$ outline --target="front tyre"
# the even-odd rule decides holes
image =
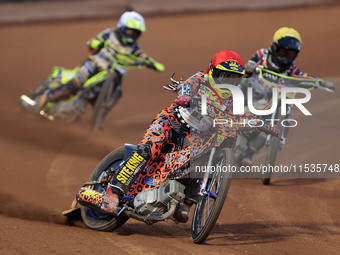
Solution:
[[[283,134],[283,130],[284,130],[283,126],[281,124],[280,131],[280,135],[278,136],[271,136],[270,141],[268,148],[268,151],[266,160],[265,165],[268,166],[268,169],[275,166],[277,155],[280,149],[280,138]],[[265,185],[269,185],[271,180],[272,172],[270,171],[267,172],[262,174],[262,184]],[[280,116],[278,123],[280,124],[281,122],[284,118],[283,116]]]
[[[128,217],[121,215],[117,217],[112,215],[105,214],[96,210],[83,206],[81,206],[81,216],[84,222],[87,227],[93,230],[102,231],[112,231],[118,228],[125,223],[128,219]],[[89,179],[89,181],[100,181],[105,174],[105,172],[111,168],[117,168],[119,164],[123,161],[126,151],[124,147],[121,147],[110,153],[97,165]],[[89,187],[100,192],[105,192],[107,184],[98,185],[91,186]]]
[[[91,126],[94,132],[96,132],[102,129],[104,120],[105,117],[110,110],[113,104],[113,95],[115,87],[115,83],[117,75],[116,71],[115,73],[110,74],[104,82],[103,81],[102,87],[97,97],[93,107],[93,112],[91,120]]]
[[[231,173],[224,171],[220,171],[212,173],[208,180],[206,192],[199,198],[195,208],[191,229],[191,234],[193,242],[199,244],[204,242],[212,230],[219,216],[228,193],[229,188],[231,179]],[[220,166],[222,170],[224,166],[233,165],[233,155],[231,149],[225,148],[219,152],[215,161],[216,163],[213,165]]]
[[[278,151],[279,151],[280,138],[272,136],[268,147],[268,151],[265,165],[268,166],[275,166],[275,163]],[[272,172],[270,171],[267,172],[262,174],[262,184],[265,185],[269,185],[270,183]],[[270,169],[269,167],[268,169]]]

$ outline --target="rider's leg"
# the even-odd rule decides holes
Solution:
[[[241,164],[250,166],[253,165],[253,161],[252,158],[253,154],[257,152],[264,146],[266,139],[266,135],[263,133],[255,133],[250,136],[248,140],[248,149],[247,149],[245,157],[242,160]]]
[[[172,115],[171,111],[167,107],[156,117],[147,130],[142,141],[133,152],[131,156],[119,167],[109,184],[106,194],[106,203],[102,208],[102,210],[112,213],[112,208],[117,208],[118,204],[114,203],[118,195],[119,199],[127,192],[138,176],[141,169],[145,167],[150,159],[158,157],[162,149],[171,138],[172,123],[168,115]]]
[[[49,85],[49,78],[48,78],[44,80],[34,91],[20,97],[19,102],[22,106],[28,109],[34,110],[35,111],[39,111],[40,109],[36,102],[36,99],[40,96],[48,89]]]
[[[117,215],[118,211],[119,202],[139,175],[139,171],[144,168],[148,161],[151,157],[151,150],[149,144],[140,144],[132,153],[130,157],[121,165],[116,169],[113,177],[108,185],[105,193],[100,193],[94,190],[87,188],[81,188],[78,192],[76,196],[78,202],[83,205],[112,214]]]
[[[65,84],[63,84],[54,89],[48,91],[43,95],[41,97],[39,103],[39,107],[43,107],[47,103],[56,101],[60,99],[76,93],[86,81],[89,78],[98,73],[98,70],[96,66],[90,59],[86,59],[81,66],[74,68],[75,74],[74,78]]]
[[[116,170],[108,186],[105,194],[97,192],[93,190],[91,191],[86,188],[82,188],[78,191],[77,198],[81,204],[90,203],[89,207],[93,207],[111,214],[117,214],[118,212],[119,201],[129,189],[139,175],[141,169],[143,169],[149,161],[158,156],[165,145],[170,139],[172,126],[171,122],[166,115],[168,108],[162,111],[151,124],[147,130],[142,141],[132,153],[130,157]],[[87,192],[92,198],[96,197],[100,197],[100,203],[94,204],[89,201],[82,201],[81,194]]]
[[[109,213],[117,214],[117,208],[119,204],[119,201],[123,196],[127,192],[138,176],[141,169],[145,167],[151,157],[151,149],[149,144],[139,144],[136,149],[132,152],[131,156],[117,169],[107,188],[103,203],[100,209]]]

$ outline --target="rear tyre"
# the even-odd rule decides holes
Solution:
[[[199,244],[204,242],[212,230],[219,216],[224,204],[225,200],[227,196],[230,184],[231,178],[231,173],[222,171],[218,172],[212,173],[208,180],[207,187],[205,194],[199,198],[195,208],[191,229],[191,234],[193,242]],[[233,165],[233,157],[232,152],[229,148],[225,148],[219,152],[214,165],[219,166],[224,166]]]
[[[81,216],[86,226],[91,229],[99,231],[112,231],[118,228],[124,224],[128,220],[128,216],[121,215],[117,217],[115,216],[106,214],[84,206],[81,206]],[[126,151],[124,147],[121,147],[110,153],[97,165],[89,179],[89,181],[100,181],[105,173],[105,171],[111,168],[115,168],[123,161]],[[98,185],[91,186],[89,187],[100,192],[105,192],[107,184],[103,185]]]

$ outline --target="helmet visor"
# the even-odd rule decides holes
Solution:
[[[126,35],[127,35],[138,38],[141,34],[141,31],[134,29],[126,28],[125,31]]]
[[[212,76],[216,84],[225,84],[238,85],[241,81],[241,79],[243,75],[239,73],[232,72],[221,70],[217,68],[214,68],[212,72]]]
[[[141,33],[139,30],[128,28],[124,26],[119,29],[122,43],[125,45],[133,45],[137,41],[141,34]]]
[[[286,58],[291,60],[295,60],[295,59],[297,56],[299,52],[300,51],[290,49],[286,49],[282,47],[280,47],[279,49],[278,47],[277,53],[278,57],[282,58]]]
[[[287,37],[289,36],[282,38],[277,41],[278,46],[283,48],[298,51],[300,51],[301,47],[301,42],[297,39],[293,37]]]

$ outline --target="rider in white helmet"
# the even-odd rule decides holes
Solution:
[[[50,77],[33,92],[28,95],[31,99],[35,100],[37,105],[36,109],[42,107],[48,102],[53,102],[66,97],[77,92],[88,79],[103,70],[108,70],[116,61],[120,64],[114,69],[119,73],[118,78],[115,82],[115,88],[119,93],[118,99],[121,95],[121,82],[129,67],[129,62],[124,62],[124,59],[117,57],[118,55],[123,54],[125,58],[128,53],[145,60],[139,63],[141,65],[161,72],[165,70],[164,66],[146,55],[136,42],[141,35],[146,30],[144,18],[138,12],[130,11],[125,13],[120,17],[117,28],[109,28],[101,32],[96,36],[88,41],[87,45],[91,54],[86,59],[83,64],[73,69],[75,75],[72,80],[53,89],[49,88],[51,77]]]

